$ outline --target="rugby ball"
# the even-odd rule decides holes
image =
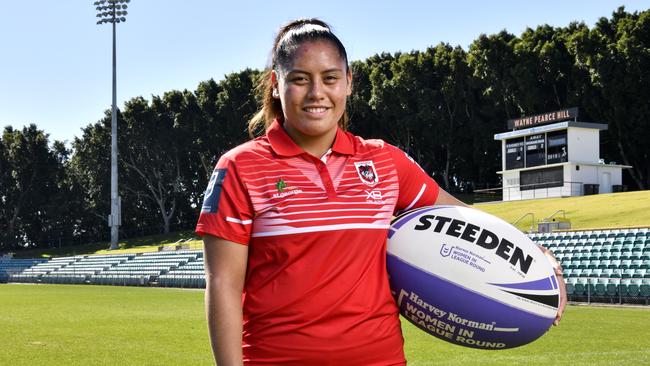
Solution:
[[[552,266],[539,247],[522,232],[499,218],[475,209],[455,206],[428,206],[407,212],[393,219],[389,230],[387,246],[387,267],[391,290],[402,315],[419,328],[436,337],[455,344],[480,349],[505,349],[520,346],[533,341],[545,333],[554,321],[560,301],[559,285]]]

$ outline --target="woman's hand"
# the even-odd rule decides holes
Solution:
[[[539,247],[548,259],[552,265],[554,269],[556,276],[558,280],[558,284],[560,291],[560,303],[558,308],[558,312],[554,321],[553,324],[558,326],[561,319],[567,302],[567,298],[566,285],[563,278],[563,271],[561,266],[550,250],[538,244]]]

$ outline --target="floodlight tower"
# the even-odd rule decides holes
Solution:
[[[111,245],[110,249],[118,249],[119,227],[121,223],[121,208],[120,199],[118,195],[118,183],[117,118],[116,95],[116,23],[125,22],[129,0],[99,0],[94,2],[97,12],[97,24],[112,23],[112,111],[111,115],[112,119],[111,124],[111,213],[108,219],[108,223],[111,228]]]

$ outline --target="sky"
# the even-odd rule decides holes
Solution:
[[[280,25],[298,17],[318,17],[329,23],[347,48],[350,60],[362,60],[377,53],[422,50],[442,42],[467,48],[480,34],[494,34],[504,29],[518,36],[528,27],[534,28],[544,23],[561,28],[573,21],[581,21],[592,27],[600,17],[610,17],[613,11],[623,4],[628,12],[650,10],[650,0],[541,0],[533,1],[511,0],[449,0],[445,1],[381,0],[332,0],[325,2],[295,1],[154,0],[131,0],[126,22],[117,25],[117,103],[120,108],[125,101],[137,96],[150,97],[172,90],[195,90],[199,82],[210,79],[221,80],[226,74],[248,68],[263,68],[267,65],[273,39]],[[96,11],[92,0],[0,0],[0,13],[3,19],[0,23],[0,128],[10,125],[17,129],[33,123],[50,135],[50,140],[70,141],[82,135],[81,128],[100,120],[111,104],[111,61],[112,33],[110,24],[96,25]]]

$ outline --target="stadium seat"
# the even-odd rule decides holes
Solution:
[[[607,279],[598,279],[594,285],[593,284],[594,293],[595,295],[600,296],[604,296],[606,293]]]
[[[611,297],[615,297],[619,295],[619,290],[620,282],[618,281],[611,281],[610,279],[610,281],[606,283],[606,295],[610,296]]]
[[[628,282],[622,282],[622,292],[627,296],[634,297],[638,297],[640,293],[640,285],[642,284],[641,280],[633,279]]]
[[[650,298],[650,282],[643,282],[639,287],[639,291],[641,296],[645,297],[646,299]]]
[[[635,270],[633,269],[625,269],[622,273],[622,278],[632,278],[635,273]]]
[[[609,273],[609,278],[620,278],[621,276],[621,270],[620,270],[616,268],[611,270],[611,273]]]
[[[624,269],[622,270],[628,269],[632,262],[631,260],[621,260],[619,265],[619,269]]]
[[[608,268],[611,269],[618,269],[620,265],[621,261],[617,259],[615,260],[609,260],[609,263]]]
[[[610,261],[608,260],[600,260],[598,265],[597,268],[602,269],[607,269],[610,264]]]
[[[602,269],[590,269],[590,273],[589,276],[594,277],[601,277],[602,275]]]
[[[574,295],[575,293],[575,288],[573,283],[566,283],[566,287],[567,295],[570,296]]]
[[[586,294],[586,281],[576,281],[574,285],[574,294],[578,296],[582,296]]]

